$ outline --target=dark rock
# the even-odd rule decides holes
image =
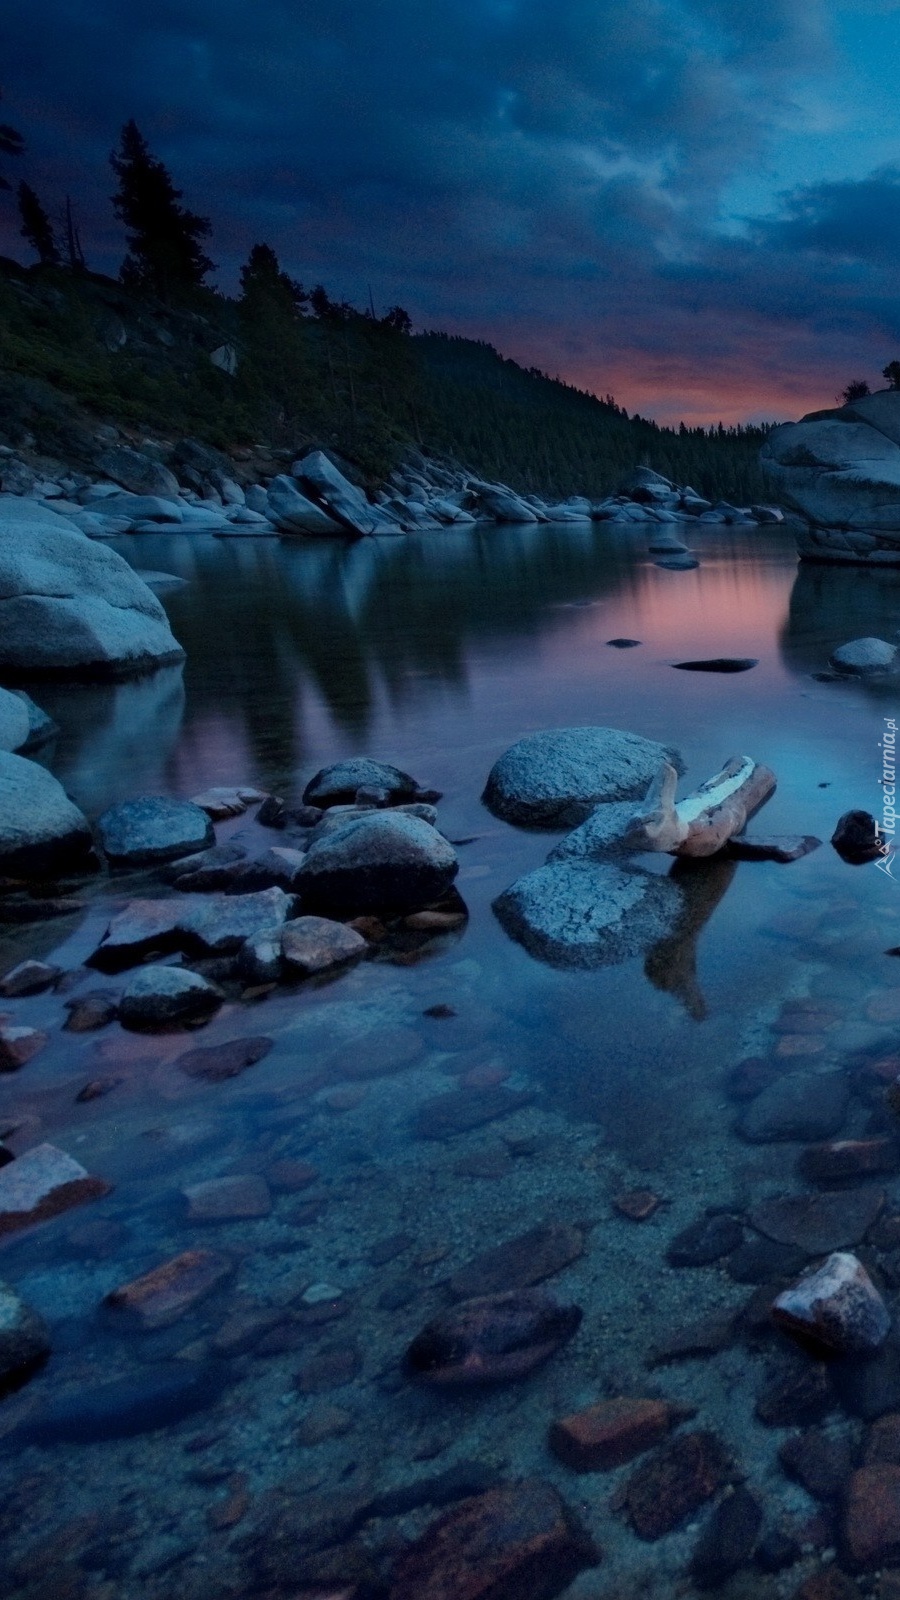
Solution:
[[[358,789],[371,786],[387,792],[389,805],[415,800],[419,786],[413,778],[396,767],[366,758],[349,758],[322,769],[307,783],[302,799],[306,805],[325,808],[337,805],[350,805],[355,802]]]
[[[772,1083],[780,1074],[779,1063],[762,1057],[749,1057],[743,1059],[730,1069],[726,1079],[726,1092],[731,1099],[741,1102],[753,1099]]]
[[[526,1600],[551,1600],[569,1586],[580,1571],[599,1562],[600,1554],[553,1487],[536,1478],[506,1485],[469,1500],[442,1516],[398,1558],[392,1573],[390,1600]]]
[[[294,1383],[299,1392],[305,1394],[325,1393],[351,1383],[361,1372],[363,1363],[361,1350],[355,1345],[334,1345],[321,1350],[307,1360],[295,1375]]]
[[[635,1189],[621,1192],[613,1197],[611,1203],[616,1212],[634,1222],[642,1222],[649,1219],[658,1209],[662,1202],[660,1196],[650,1189]]]
[[[758,1502],[744,1485],[739,1485],[734,1491],[726,1495],[713,1512],[702,1532],[694,1550],[690,1565],[690,1574],[699,1589],[710,1589],[722,1584],[751,1559],[761,1529],[762,1515]]]
[[[827,1501],[837,1498],[842,1492],[853,1466],[854,1450],[852,1438],[847,1432],[836,1432],[815,1428],[789,1438],[779,1447],[779,1459],[786,1473],[799,1482],[813,1498]]]
[[[798,1175],[807,1181],[828,1184],[896,1171],[900,1165],[900,1147],[895,1139],[882,1137],[868,1139],[836,1141],[811,1146],[802,1152],[797,1163]]]
[[[417,1137],[443,1140],[506,1116],[530,1104],[535,1096],[527,1091],[515,1091],[501,1085],[477,1089],[452,1091],[434,1097],[422,1104],[413,1118],[412,1129]]]
[[[366,1507],[363,1514],[367,1520],[372,1517],[383,1518],[401,1516],[424,1506],[440,1507],[480,1494],[500,1486],[496,1472],[482,1463],[475,1461],[461,1461],[440,1473],[376,1494]]]
[[[45,1032],[25,1026],[0,1022],[0,1072],[16,1072],[45,1047],[49,1037]]]
[[[51,1348],[49,1334],[43,1319],[7,1284],[0,1282],[0,1394],[10,1383],[16,1383],[36,1369],[48,1356]]]
[[[171,471],[152,457],[127,445],[117,444],[109,447],[97,457],[97,466],[102,473],[133,495],[161,497],[165,500],[175,501],[179,493],[178,480]]]
[[[768,1370],[755,1410],[756,1417],[767,1426],[779,1427],[800,1426],[819,1421],[835,1408],[837,1401],[830,1379],[830,1368],[825,1362],[812,1360],[805,1356],[786,1351]]]
[[[96,990],[64,1003],[68,1016],[64,1026],[65,1031],[78,1033],[96,1030],[106,1026],[116,1018],[118,1011],[118,996],[111,991]]]
[[[280,829],[286,826],[285,806],[283,800],[273,796],[268,796],[262,803],[256,813],[255,819],[261,826]]]
[[[668,1433],[674,1422],[682,1419],[684,1413],[659,1399],[637,1399],[621,1397],[603,1401],[552,1423],[548,1437],[549,1448],[560,1460],[577,1472],[607,1471],[622,1465],[654,1446]]]
[[[214,844],[215,838],[212,822],[204,810],[190,802],[161,797],[135,800],[110,807],[97,821],[96,830],[101,848],[112,864],[135,866],[167,861],[196,852]]]
[[[0,874],[16,878],[44,876],[81,864],[92,846],[91,834],[86,818],[68,797],[60,783],[40,765],[21,756],[3,751],[0,755]],[[3,906],[3,920],[12,920],[9,904]]]
[[[137,1030],[155,1030],[186,1025],[207,1020],[222,1003],[222,992],[197,974],[184,969],[153,964],[140,969],[130,980],[121,997],[119,1008],[120,1021],[124,1027]]]
[[[684,770],[680,756],[673,749],[624,731],[599,726],[550,730],[525,736],[504,753],[492,768],[482,799],[502,819],[525,827],[574,828],[585,820],[601,802],[642,798],[664,761],[670,761],[679,772]]]
[[[867,1465],[888,1462],[900,1465],[900,1413],[888,1413],[875,1420],[867,1430],[863,1449],[863,1464]]]
[[[854,1567],[869,1570],[880,1568],[885,1562],[900,1557],[900,1467],[887,1463],[862,1466],[852,1475],[848,1487],[843,1523],[843,1535],[847,1553]]]
[[[733,859],[751,861],[773,861],[781,863],[791,863],[811,853],[821,846],[822,841],[815,836],[785,835],[781,836],[752,837],[738,836],[730,838],[726,847],[727,852]]]
[[[849,1359],[834,1362],[832,1368],[835,1388],[845,1410],[869,1423],[888,1413],[900,1409],[900,1339],[894,1332],[875,1355],[865,1360]]]
[[[83,1384],[48,1401],[41,1411],[28,1417],[14,1433],[18,1443],[32,1445],[49,1445],[62,1442],[79,1443],[138,1435],[174,1425],[184,1417],[210,1405],[222,1390],[224,1373],[221,1367],[186,1361],[142,1366],[123,1378],[91,1387]]]
[[[90,964],[111,971],[132,965],[144,956],[178,949],[212,955],[236,954],[247,941],[272,932],[277,934],[295,907],[295,898],[276,887],[261,891],[231,896],[222,894],[173,896],[158,900],[133,900],[112,919],[104,939],[91,957]]]
[[[671,1265],[678,1267],[698,1267],[710,1264],[733,1252],[742,1244],[744,1235],[741,1225],[735,1218],[725,1215],[703,1216],[680,1233],[670,1242],[666,1254],[667,1259]]]
[[[606,641],[607,646],[619,649],[625,649],[635,647],[640,645],[642,641],[626,638],[614,638]]]
[[[658,1341],[651,1346],[647,1360],[649,1366],[667,1365],[672,1362],[711,1356],[726,1348],[732,1341],[734,1329],[734,1317],[731,1313],[721,1316],[708,1316],[670,1330]]]
[[[727,673],[735,673],[747,671],[759,663],[757,658],[710,658],[672,663],[676,669],[704,672]]]
[[[311,847],[296,880],[306,910],[342,918],[374,911],[409,911],[440,899],[450,887],[459,868],[456,853],[443,836],[420,818],[394,811],[374,811],[354,821]]]
[[[89,1080],[75,1096],[76,1103],[89,1103],[96,1099],[104,1097],[122,1083],[123,1079],[114,1077],[104,1077]]]
[[[765,1284],[776,1278],[787,1278],[795,1276],[804,1267],[807,1257],[806,1252],[795,1247],[776,1243],[770,1240],[756,1238],[747,1241],[731,1255],[726,1263],[726,1269],[730,1277],[736,1282],[744,1284]]]
[[[838,854],[849,864],[864,864],[873,860],[883,853],[883,842],[876,819],[870,814],[861,810],[853,810],[842,815],[837,824],[831,842]]]
[[[459,1299],[469,1299],[530,1287],[559,1272],[583,1255],[584,1235],[581,1229],[571,1224],[550,1224],[539,1226],[522,1235],[484,1253],[452,1276],[449,1285],[452,1294]]]
[[[727,1482],[732,1472],[731,1462],[724,1447],[715,1435],[707,1431],[699,1431],[678,1436],[640,1465],[626,1483],[624,1490],[625,1507],[638,1538],[650,1541],[657,1540],[676,1528],[691,1516]]]
[[[362,958],[369,947],[362,936],[342,923],[315,916],[303,916],[287,922],[282,931],[282,951],[287,967],[302,975],[316,975],[333,971]]]
[[[61,968],[34,960],[25,960],[7,972],[0,981],[0,996],[7,998],[14,998],[40,993],[51,987],[61,975]]]
[[[858,1600],[859,1590],[851,1578],[838,1567],[832,1565],[811,1574],[801,1585],[794,1596],[794,1600]],[[878,1600],[887,1600],[880,1596]]]
[[[819,1255],[858,1245],[883,1209],[884,1191],[867,1188],[855,1190],[827,1192],[814,1195],[784,1195],[763,1200],[750,1211],[749,1220],[754,1228],[776,1242],[801,1248],[811,1255]]]
[[[663,556],[655,562],[656,566],[665,570],[680,571],[693,570],[698,568],[700,564],[696,558],[688,554],[679,555]]]
[[[792,1566],[800,1559],[801,1551],[799,1542],[783,1528],[776,1525],[764,1531],[756,1546],[755,1559],[756,1564],[763,1572],[776,1573]]]
[[[438,1315],[415,1339],[406,1353],[406,1369],[409,1375],[430,1384],[445,1387],[463,1387],[522,1379],[545,1361],[576,1332],[583,1316],[579,1307],[559,1305],[552,1297],[534,1289],[475,1298]]]
[[[239,1038],[191,1050],[178,1057],[174,1064],[190,1077],[213,1082],[220,1082],[236,1076],[262,1060],[271,1051],[273,1040],[264,1036],[255,1036],[247,1038]]]
[[[839,1072],[823,1074],[796,1072],[778,1077],[755,1098],[738,1120],[738,1131],[745,1140],[755,1143],[825,1139],[838,1132],[846,1116],[850,1091],[846,1076]]]

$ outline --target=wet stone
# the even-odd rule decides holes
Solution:
[[[501,1086],[463,1091],[452,1091],[437,1096],[421,1105],[413,1120],[413,1133],[420,1138],[444,1140],[502,1118],[532,1103],[534,1096],[530,1091],[517,1091]]]
[[[105,1097],[121,1084],[124,1080],[118,1077],[103,1077],[90,1080],[79,1090],[75,1097],[76,1103],[89,1103],[94,1100]]]
[[[406,1374],[422,1382],[441,1387],[466,1387],[520,1380],[548,1360],[578,1330],[583,1314],[578,1306],[562,1305],[540,1290],[528,1289],[472,1299],[436,1316],[418,1335],[406,1351]]]
[[[155,965],[150,965],[140,969],[129,981],[120,1000],[119,1015],[123,1026],[135,1030],[157,1031],[165,1028],[182,1026],[208,1019],[222,1003],[222,992],[199,975],[185,969]]]
[[[282,931],[282,952],[287,966],[298,974],[310,976],[328,972],[364,957],[368,947],[366,941],[359,933],[339,922],[335,922],[323,917],[305,916],[287,922]]]
[[[734,1218],[726,1215],[717,1215],[712,1217],[704,1216],[677,1235],[670,1243],[666,1252],[667,1259],[673,1267],[698,1267],[710,1264],[733,1252],[742,1244],[744,1236],[742,1225]]]
[[[859,1589],[853,1580],[843,1571],[835,1566],[830,1566],[811,1575],[804,1581],[796,1592],[794,1600],[859,1600]]]
[[[748,1057],[736,1064],[727,1075],[725,1086],[726,1092],[731,1099],[740,1102],[754,1099],[778,1077],[781,1069],[775,1062],[763,1057]]]
[[[900,1165],[900,1146],[895,1139],[886,1138],[835,1141],[811,1146],[802,1152],[797,1163],[798,1175],[806,1181],[828,1184],[896,1171]]]
[[[341,1077],[358,1081],[362,1081],[392,1074],[409,1066],[421,1056],[424,1047],[422,1038],[414,1029],[401,1026],[387,1026],[372,1032],[355,1050],[343,1049],[330,1063]]]
[[[173,1425],[184,1417],[210,1405],[220,1392],[224,1374],[219,1370],[197,1362],[152,1363],[134,1370],[125,1377],[94,1386],[84,1386],[53,1396],[38,1413],[29,1416],[17,1431],[23,1443],[48,1444],[107,1439],[132,1436]]]
[[[190,1077],[211,1082],[220,1082],[236,1076],[262,1060],[271,1050],[273,1041],[264,1035],[230,1040],[214,1045],[199,1047],[185,1053],[177,1058],[175,1065]]]
[[[457,1299],[467,1299],[530,1287],[561,1271],[582,1255],[584,1250],[584,1235],[581,1229],[571,1224],[544,1224],[484,1253],[452,1276],[449,1284],[451,1292]]]
[[[768,1370],[755,1407],[756,1417],[767,1426],[778,1427],[800,1426],[819,1421],[835,1408],[836,1398],[831,1382],[829,1364],[786,1351]]]
[[[637,1537],[649,1541],[654,1541],[673,1531],[701,1508],[729,1479],[732,1469],[726,1449],[715,1435],[707,1431],[699,1431],[678,1436],[640,1465],[624,1487],[624,1504]]]
[[[819,848],[822,842],[816,836],[780,835],[781,836],[732,837],[727,844],[728,854],[735,859],[749,861],[771,861],[787,864],[802,858]]]
[[[74,1206],[103,1196],[110,1192],[111,1186],[103,1180],[92,1176],[68,1154],[47,1142],[33,1147],[14,1160],[0,1167],[0,1235],[46,1220]]]
[[[61,968],[35,960],[26,960],[7,972],[0,981],[0,996],[7,998],[14,998],[40,993],[51,987],[61,975]]]
[[[25,1026],[18,1026],[7,1023],[0,1023],[0,1072],[13,1072],[18,1070],[37,1055],[48,1043],[48,1035],[44,1032]]]
[[[886,1462],[860,1467],[852,1476],[848,1487],[843,1524],[843,1532],[847,1553],[854,1567],[869,1570],[880,1567],[884,1562],[900,1556],[900,1467]]]
[[[582,1569],[596,1564],[600,1554],[553,1487],[536,1478],[495,1488],[483,1495],[467,1499],[441,1517],[398,1558],[392,1573],[390,1600],[525,1600],[552,1600],[567,1588]]]
[[[319,1178],[319,1170],[310,1163],[290,1158],[283,1158],[272,1163],[265,1169],[265,1177],[270,1187],[278,1192],[289,1193],[298,1192],[308,1187]]]
[[[813,1428],[784,1440],[779,1449],[779,1459],[785,1472],[802,1485],[813,1498],[828,1501],[836,1498],[842,1493],[853,1466],[854,1448],[851,1436],[845,1431],[839,1432],[818,1428]]]
[[[767,1239],[754,1238],[748,1240],[729,1257],[725,1265],[729,1276],[737,1283],[761,1285],[780,1277],[792,1277],[802,1270],[807,1258],[806,1252],[793,1246],[780,1244]]]
[[[362,1370],[362,1354],[356,1345],[342,1345],[327,1348],[310,1357],[297,1372],[294,1379],[294,1385],[301,1394],[316,1394],[325,1393],[353,1382]]]
[[[296,1443],[302,1447],[313,1447],[329,1439],[343,1436],[352,1428],[354,1418],[351,1412],[336,1406],[325,1403],[319,1403],[312,1408],[300,1422],[294,1436]]]
[[[745,1485],[740,1485],[722,1499],[705,1526],[695,1547],[690,1566],[690,1573],[697,1587],[704,1590],[718,1587],[750,1561],[761,1529],[762,1513],[758,1502]]]
[[[621,1215],[634,1222],[643,1222],[655,1213],[661,1203],[660,1197],[649,1189],[634,1189],[622,1192],[612,1198],[613,1208]]]
[[[182,1191],[188,1205],[187,1217],[189,1221],[218,1222],[264,1217],[270,1213],[272,1205],[270,1192],[264,1178],[254,1173],[209,1179],[188,1186]]]
[[[799,1072],[785,1074],[775,1079],[752,1101],[739,1120],[738,1131],[748,1142],[761,1143],[796,1140],[806,1141],[827,1139],[839,1131],[845,1119],[849,1098],[849,1086],[843,1073],[824,1074]]]
[[[818,1267],[800,1278],[776,1297],[772,1310],[773,1318],[780,1327],[837,1354],[870,1354],[884,1343],[891,1325],[888,1309],[859,1260],[848,1252],[834,1252]]]
[[[678,1418],[678,1410],[662,1400],[619,1397],[615,1399],[605,1400],[553,1423],[549,1431],[548,1444],[553,1453],[568,1466],[578,1472],[607,1471],[624,1464],[658,1443]]]
[[[732,1342],[734,1327],[734,1317],[730,1313],[720,1316],[707,1316],[669,1331],[657,1342],[650,1347],[647,1364],[651,1366],[659,1366],[682,1360],[709,1357],[727,1347]]]
[[[18,1379],[37,1367],[50,1353],[50,1337],[42,1318],[22,1300],[11,1286],[0,1281],[0,1391],[11,1380]]]
[[[885,1414],[900,1409],[900,1341],[893,1332],[879,1351],[865,1360],[853,1359],[835,1362],[833,1368],[835,1387],[842,1403],[848,1412],[870,1422]]]
[[[108,1294],[104,1303],[115,1311],[126,1315],[148,1330],[154,1330],[174,1323],[225,1282],[234,1272],[234,1262],[230,1256],[210,1250],[191,1250],[180,1254]]]
[[[877,1419],[868,1429],[865,1437],[863,1453],[863,1464],[892,1463],[900,1466],[900,1413],[889,1413]]]
[[[411,1248],[414,1242],[411,1236],[403,1232],[399,1232],[384,1238],[370,1248],[367,1259],[373,1266],[380,1267],[386,1265]]]
[[[113,864],[135,866],[167,861],[198,851],[214,844],[215,838],[211,821],[204,811],[193,803],[165,798],[153,798],[126,802],[109,808],[97,821],[96,828],[101,848]]]
[[[454,1164],[454,1173],[460,1177],[490,1180],[498,1180],[507,1176],[513,1168],[513,1160],[506,1148],[501,1145],[494,1149],[477,1151],[463,1157]]]
[[[763,1200],[750,1211],[749,1220],[754,1228],[776,1242],[804,1249],[809,1254],[822,1254],[858,1245],[883,1209],[884,1192],[876,1189],[860,1189],[809,1195],[786,1195]]]
[[[116,1018],[118,1010],[118,997],[115,993],[105,990],[96,990],[66,1002],[67,1017],[64,1027],[65,1031],[77,1033],[93,1031],[106,1026]]]

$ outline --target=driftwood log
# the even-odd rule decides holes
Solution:
[[[750,815],[768,798],[776,784],[775,773],[746,756],[735,756],[728,760],[722,770],[681,801],[675,801],[677,774],[670,764],[664,763],[632,821],[625,842],[629,849],[666,852],[683,857],[708,857],[720,851],[730,838],[742,831]]]

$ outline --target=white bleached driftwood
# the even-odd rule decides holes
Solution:
[[[671,764],[664,763],[630,825],[625,841],[629,849],[666,852],[685,857],[704,857],[718,853],[732,836],[741,832],[750,816],[768,797],[776,785],[775,773],[746,756],[735,756],[728,760],[722,770],[681,801],[675,802],[677,775]]]

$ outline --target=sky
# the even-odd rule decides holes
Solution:
[[[900,0],[399,0],[159,0],[144,6],[125,0],[5,0],[1,116],[26,136],[26,156],[5,166],[8,178],[26,177],[54,215],[72,193],[90,266],[116,272],[124,243],[108,199],[115,184],[107,162],[122,124],[132,116],[182,188],[186,205],[212,219],[216,282],[228,293],[253,242],[268,241],[292,276],[359,304],[405,305],[416,325],[487,339],[505,353],[666,423],[786,419],[829,404],[851,378],[882,386],[881,369],[900,352]],[[0,250],[27,260],[11,194],[0,194]]]

